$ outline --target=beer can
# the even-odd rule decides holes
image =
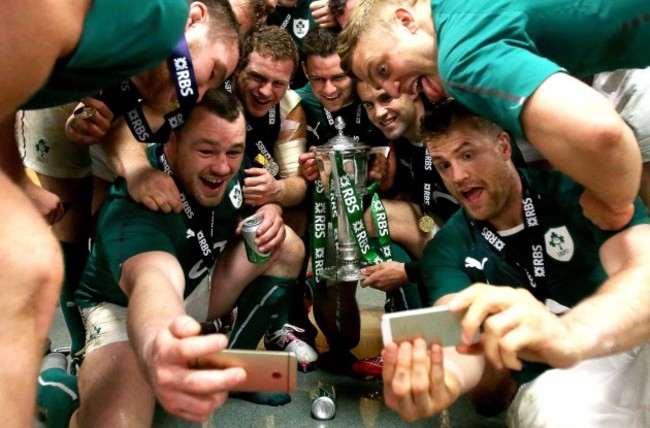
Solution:
[[[335,415],[336,410],[335,397],[335,390],[333,386],[324,384],[320,384],[312,393],[312,401],[311,412],[314,418],[318,420],[327,420],[332,419]]]
[[[252,263],[257,264],[262,263],[270,259],[271,255],[271,252],[261,253],[258,248],[255,242],[255,239],[257,235],[257,230],[264,218],[257,216],[252,216],[243,220],[242,235],[245,243],[248,260]]]

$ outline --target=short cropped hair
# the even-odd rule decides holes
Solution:
[[[225,120],[230,123],[234,123],[238,118],[244,114],[244,110],[242,105],[238,98],[233,94],[227,91],[222,87],[218,87],[206,91],[200,102],[196,104],[185,124],[180,127],[179,132],[183,131],[187,123],[191,121],[193,113],[199,109],[202,108],[215,115]]]
[[[389,23],[382,14],[383,8],[390,5],[409,3],[416,3],[424,0],[359,0],[353,8],[348,21],[345,25],[342,32],[338,35],[338,51],[341,61],[341,67],[347,73],[351,72],[354,52],[362,36],[377,27],[382,28],[389,28]]]
[[[240,65],[240,69],[244,69],[248,64],[251,54],[255,52],[264,57],[269,57],[275,61],[291,60],[293,64],[292,74],[296,69],[299,62],[299,56],[297,47],[293,39],[289,33],[277,26],[264,26],[257,30],[248,34],[244,39]]]
[[[210,18],[209,21],[209,36],[214,40],[218,39],[235,40],[239,43],[240,39],[241,27],[236,17],[228,0],[201,0],[208,10]]]
[[[307,33],[303,40],[302,47],[303,55],[305,59],[312,55],[323,57],[328,57],[337,53],[337,40],[336,33],[327,29],[319,27],[315,27]]]
[[[439,101],[430,105],[426,110],[425,114],[421,120],[421,124],[420,131],[423,138],[426,143],[436,141],[450,133],[456,125],[465,125],[479,132],[487,134],[497,134],[503,131],[501,127],[488,119],[478,115],[453,98],[450,97]]]

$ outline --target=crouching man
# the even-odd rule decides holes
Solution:
[[[580,198],[584,188],[557,171],[514,168],[509,135],[494,123],[471,112],[455,100],[447,100],[423,120],[424,137],[434,165],[449,190],[462,206],[426,246],[421,264],[428,304],[448,304],[453,311],[467,311],[462,319],[462,346],[442,349],[436,343],[428,347],[422,338],[385,346],[383,375],[386,403],[408,421],[438,413],[455,401],[463,393],[467,393],[482,413],[497,413],[509,405],[509,427],[644,427],[650,419],[650,394],[647,381],[650,370],[650,258],[646,247],[650,237],[650,217],[638,198],[632,220],[619,232],[602,231],[581,213]],[[475,334],[480,332],[480,344],[472,345]]]
[[[87,354],[79,374],[79,409],[71,420],[72,425],[92,426],[100,421],[103,426],[151,426],[156,400],[170,413],[191,421],[203,421],[226,400],[229,390],[246,378],[242,369],[212,370],[190,370],[190,362],[200,356],[223,350],[228,344],[226,337],[219,334],[200,336],[200,321],[211,321],[227,314],[237,305],[238,314],[231,333],[229,347],[255,349],[272,319],[287,309],[287,296],[297,277],[305,253],[299,238],[283,224],[280,207],[273,204],[262,205],[254,214],[262,218],[255,240],[261,252],[272,252],[270,260],[257,264],[248,262],[244,242],[235,235],[241,234],[241,220],[243,171],[242,162],[245,149],[245,127],[242,106],[234,96],[221,90],[210,90],[193,110],[184,126],[172,134],[167,144],[157,144],[148,148],[151,164],[172,176],[179,186],[184,204],[181,214],[154,212],[128,198],[125,181],[117,181],[99,217],[97,240],[76,296],[87,328]],[[40,378],[39,404],[48,407],[41,399],[47,393],[48,371],[43,371]],[[282,393],[274,404],[282,404],[291,398]]]

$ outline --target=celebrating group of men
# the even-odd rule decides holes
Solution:
[[[397,310],[441,304],[462,315],[462,344],[452,349],[418,339],[385,346],[383,377],[386,404],[408,420],[431,417],[465,394],[485,413],[507,409],[511,426],[646,426],[650,421],[646,388],[650,365],[650,258],[643,250],[650,237],[648,211],[638,198],[642,164],[637,138],[644,130],[623,120],[609,100],[581,80],[601,72],[649,66],[650,6],[641,0],[582,2],[578,1],[304,0],[155,0],[143,6],[104,0],[29,1],[3,8],[0,52],[7,59],[0,87],[0,185],[4,189],[0,319],[2,354],[15,365],[1,374],[0,410],[12,427],[31,424],[38,376],[38,402],[49,426],[150,426],[156,401],[169,412],[191,421],[204,421],[247,376],[242,369],[196,370],[189,363],[198,357],[230,347],[255,349],[262,338],[267,348],[292,350],[306,364],[317,360],[303,303],[311,215],[307,196],[320,176],[311,147],[322,145],[336,134],[334,116],[343,116],[349,137],[377,146],[391,145],[388,162],[373,164],[368,177],[380,183],[392,239],[410,254],[364,268],[363,285],[386,291]],[[76,377],[56,367],[38,369],[58,294],[76,355],[85,354]],[[316,319],[330,343],[330,361],[348,362],[359,331],[341,331],[328,309],[328,294],[341,288],[311,283]],[[253,243],[271,258],[259,264],[249,262],[241,235],[243,217],[260,218]],[[525,138],[558,170],[526,169],[517,146]],[[239,394],[255,402],[278,405],[291,400],[287,394]],[[89,183],[91,156],[86,145],[91,145],[93,169],[103,158],[106,182]],[[236,312],[229,335],[201,333],[209,322],[216,330]],[[37,171],[43,187],[36,186],[26,175],[23,164]],[[379,235],[368,211],[366,228]]]

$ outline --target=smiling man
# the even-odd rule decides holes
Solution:
[[[356,85],[358,95],[370,120],[384,135],[391,143],[392,152],[391,156],[395,156],[394,178],[389,180],[391,187],[385,196],[391,198],[383,200],[387,213],[391,239],[407,248],[411,255],[419,259],[426,243],[438,229],[433,219],[445,221],[458,209],[458,204],[445,188],[439,175],[433,168],[431,158],[427,156],[420,131],[420,122],[425,113],[425,108],[431,108],[431,103],[417,95],[404,94],[397,98],[393,98],[382,89],[374,89],[366,82],[358,81]],[[363,269],[367,277],[362,281],[361,286],[369,286],[384,291],[389,291],[410,281],[416,282],[420,281],[419,262],[402,263],[394,261],[388,261]],[[365,213],[367,229],[372,236],[377,236],[369,210]],[[421,223],[430,220],[429,224]]]
[[[309,82],[306,86],[296,91],[301,96],[307,119],[308,131],[308,146],[322,145],[339,132],[334,127],[334,120],[336,116],[341,116],[346,123],[345,134],[350,137],[368,144],[381,145],[385,140],[380,132],[372,124],[367,117],[360,102],[357,97],[353,79],[341,68],[341,64],[337,49],[336,34],[329,30],[321,28],[315,28],[308,33],[303,42],[304,59],[302,65]]]
[[[628,222],[634,210],[632,204],[638,190],[641,167],[639,151],[632,132],[604,97],[577,79],[600,71],[647,66],[650,62],[647,40],[650,35],[650,24],[645,17],[650,11],[648,3],[642,0],[629,0],[613,3],[603,0],[591,2],[586,7],[582,1],[498,1],[360,0],[341,36],[340,51],[344,69],[351,69],[357,77],[377,87],[381,86],[392,96],[421,90],[434,100],[447,93],[478,113],[496,122],[519,137],[524,136],[556,167],[587,187],[581,201],[585,214],[599,226],[615,230]]]
[[[298,55],[296,46],[288,33],[278,27],[269,26],[249,35],[245,40],[240,68],[236,75],[234,91],[244,106],[247,130],[246,141],[246,154],[259,167],[246,169],[247,178],[244,189],[245,202],[255,206],[274,201],[284,207],[295,206],[303,200],[306,190],[306,182],[298,173],[298,158],[305,150],[306,132],[305,117],[298,95],[288,88],[291,77],[298,65]]]
[[[283,216],[284,222],[301,236],[305,233],[307,219],[305,207],[300,205],[306,196],[307,182],[299,172],[299,157],[305,150],[307,129],[304,111],[300,103],[300,97],[288,87],[299,60],[297,48],[289,33],[276,26],[267,26],[247,36],[244,42],[240,68],[235,77],[235,93],[244,105],[246,124],[246,154],[255,164],[246,170],[243,191],[244,202],[254,207],[273,202],[284,208]],[[284,313],[274,320],[265,339],[267,349],[294,351],[300,364],[312,364],[317,358],[317,353],[312,347],[296,336],[296,333],[304,333],[305,329],[309,330],[308,339],[315,339],[316,331],[309,321],[305,312],[301,289],[297,289],[294,303],[291,309],[291,315]]]
[[[241,370],[193,370],[188,367],[196,357],[221,350],[229,343],[223,335],[200,336],[200,322],[212,322],[237,307],[238,313],[229,341],[230,348],[255,349],[272,319],[287,309],[289,292],[296,282],[304,252],[300,239],[283,224],[280,207],[271,203],[259,207],[254,214],[262,219],[255,240],[260,252],[273,252],[270,260],[257,264],[248,261],[244,242],[240,239],[243,177],[242,163],[245,147],[245,128],[242,106],[233,95],[221,90],[210,90],[194,109],[185,125],[173,133],[168,143],[150,146],[149,159],[154,167],[172,176],[178,184],[184,202],[182,214],[153,212],[129,198],[123,179],[116,182],[98,220],[98,235],[77,294],[77,302],[82,311],[86,328],[86,357],[79,373],[79,398],[81,406],[74,420],[82,426],[93,426],[100,422],[108,426],[118,426],[126,420],[129,426],[151,426],[156,400],[171,414],[193,421],[203,421],[226,400],[228,390],[245,377]],[[48,409],[47,416],[66,423],[70,416],[57,413],[75,406],[59,406],[53,396],[62,392],[55,386],[66,379],[65,373],[52,369],[42,372],[40,380],[39,404]],[[291,400],[287,394],[277,394],[275,405]]]

